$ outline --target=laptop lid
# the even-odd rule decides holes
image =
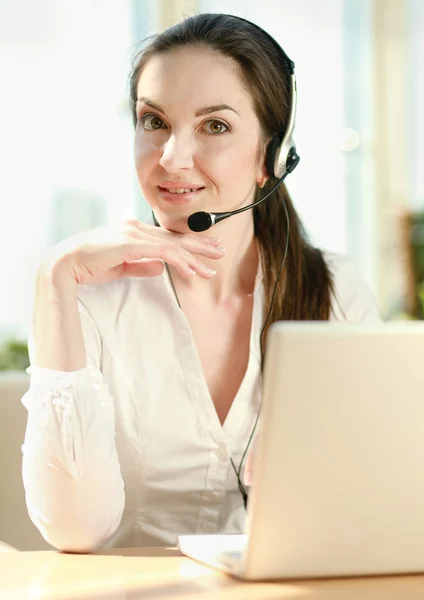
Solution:
[[[245,577],[250,579],[335,576],[424,571],[424,324],[409,323],[361,327],[342,324],[281,322],[270,329],[265,365],[263,402],[248,513],[248,544],[245,557]]]

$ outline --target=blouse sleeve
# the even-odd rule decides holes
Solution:
[[[334,289],[334,293],[332,305],[332,320],[343,321],[356,325],[372,325],[381,324],[382,320],[374,297],[371,290],[368,285],[358,272],[351,260],[344,256],[330,253],[328,253],[326,259],[333,277]]]
[[[124,488],[115,443],[114,403],[100,371],[102,348],[101,336],[92,318],[82,302],[78,300],[87,356],[87,364],[85,368],[72,372],[61,372],[32,366],[27,370],[31,377],[30,388],[21,401],[28,410],[27,426],[23,447],[23,479],[29,516],[48,543],[61,550],[75,552],[88,552],[103,544],[116,530],[121,520],[125,501]],[[30,359],[34,357],[34,341],[30,339]]]

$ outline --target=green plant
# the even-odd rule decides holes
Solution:
[[[27,342],[11,339],[6,341],[0,348],[0,371],[17,370],[24,370],[30,365]]]
[[[416,291],[421,311],[421,315],[422,313],[424,316],[424,281],[421,281],[420,283],[416,285]]]

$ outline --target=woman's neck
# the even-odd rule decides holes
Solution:
[[[214,277],[208,280],[195,276],[189,280],[185,279],[179,275],[175,268],[171,267],[169,269],[174,285],[181,290],[193,292],[200,301],[216,305],[225,303],[235,297],[247,296],[253,293],[258,266],[259,256],[254,231],[253,215],[249,213],[245,215],[239,215],[220,223],[214,227],[213,236],[221,238],[221,244],[226,250],[224,256],[218,260],[214,260],[203,257],[198,257],[204,264],[217,271]]]

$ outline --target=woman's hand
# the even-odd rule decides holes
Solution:
[[[119,226],[105,226],[67,238],[52,248],[44,265],[69,275],[77,284],[100,284],[124,277],[154,277],[163,273],[164,263],[174,266],[183,277],[190,278],[195,274],[206,279],[213,277],[215,272],[206,266],[197,256],[202,256],[212,259],[219,259],[225,254],[219,247],[219,240],[194,233],[182,234],[171,232],[155,226],[143,223],[134,218]]]

